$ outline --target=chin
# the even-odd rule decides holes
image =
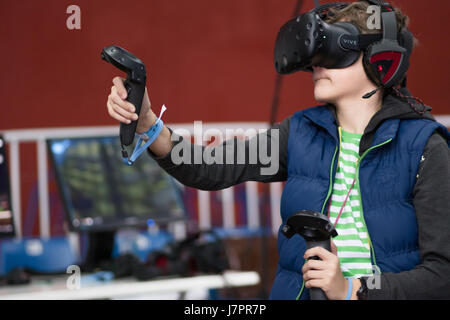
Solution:
[[[314,97],[316,101],[326,103],[332,103],[334,100],[335,102],[335,92],[333,92],[332,88],[326,88],[314,86]]]

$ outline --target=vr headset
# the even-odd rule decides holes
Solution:
[[[364,52],[363,61],[364,68],[369,78],[379,87],[363,97],[368,98],[381,88],[388,88],[401,84],[406,87],[406,75],[409,65],[409,59],[413,45],[413,35],[406,27],[398,34],[395,12],[392,6],[379,0],[364,0],[370,3],[381,7],[381,19],[383,32],[374,34],[362,34],[357,26],[349,22],[338,22],[331,24],[324,21],[330,12],[330,8],[344,9],[349,3],[342,2],[326,4],[318,6],[312,10],[290,20],[282,26],[276,39],[274,54],[274,62],[276,71],[280,74],[288,74],[299,71],[313,72],[312,66],[318,66],[331,69],[346,68],[357,61],[362,51]]]

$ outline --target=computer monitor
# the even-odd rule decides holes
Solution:
[[[150,157],[144,154],[131,166],[124,164],[121,158],[120,139],[116,136],[102,137],[62,138],[47,140],[49,153],[55,173],[57,183],[65,209],[70,228],[75,231],[86,231],[90,238],[88,260],[106,259],[110,256],[114,239],[114,232],[119,229],[129,227],[146,227],[149,223],[166,224],[173,221],[186,219],[184,208],[176,181],[169,175]]]
[[[1,135],[0,137],[0,237],[11,237],[15,235],[14,228],[13,218],[11,204],[11,197],[9,177],[8,163],[7,162],[6,145],[5,141]]]

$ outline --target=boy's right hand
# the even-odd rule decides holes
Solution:
[[[140,133],[145,132],[156,122],[156,116],[151,109],[151,105],[146,87],[139,116],[136,113],[135,106],[126,100],[127,96],[127,92],[124,83],[125,79],[120,77],[115,77],[113,80],[113,84],[110,95],[108,96],[107,105],[108,112],[111,117],[123,123],[128,124],[133,120],[139,119],[136,129],[136,132]]]

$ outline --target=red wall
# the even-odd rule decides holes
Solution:
[[[149,72],[149,88],[152,102],[157,112],[164,102],[169,109],[165,116],[167,122],[185,122],[194,120],[213,121],[265,121],[269,117],[275,74],[272,62],[273,45],[278,29],[290,15],[296,0],[198,0],[96,1],[2,0],[0,4],[0,28],[2,72],[0,86],[2,115],[0,119],[0,129],[40,127],[110,125],[115,123],[106,113],[105,104],[113,76],[122,74],[110,65],[100,60],[100,52],[103,46],[115,44],[128,48],[145,62]],[[448,89],[450,65],[448,42],[440,41],[449,29],[450,2],[439,0],[396,0],[397,4],[412,18],[411,28],[421,43],[413,55],[409,81],[410,90],[434,108],[434,113],[449,113],[445,96]],[[300,108],[313,105],[311,75],[299,73],[285,77],[278,121]],[[75,3],[81,7],[81,30],[68,30],[66,26],[66,7]],[[304,8],[312,8],[313,0],[304,0]]]
[[[166,122],[219,121],[268,121],[276,73],[272,63],[273,45],[278,29],[289,17],[297,0],[169,0],[126,1],[84,0],[67,1],[55,0],[1,0],[0,5],[0,27],[2,74],[0,81],[0,97],[1,101],[0,130],[22,128],[109,125],[117,124],[106,113],[106,101],[113,77],[122,73],[100,59],[101,48],[114,44],[127,48],[147,63],[150,97],[156,113],[164,103],[169,108],[164,117]],[[396,0],[395,4],[403,9],[412,20],[410,28],[421,43],[413,55],[408,79],[411,92],[433,108],[435,114],[450,114],[447,103],[450,63],[448,58],[449,46],[445,36],[450,28],[450,2],[439,0]],[[313,105],[311,74],[298,73],[284,78],[277,121],[300,109]],[[32,184],[35,180],[34,165],[29,164],[32,151],[21,150],[23,158],[22,184],[26,187],[22,212],[28,207],[27,197],[32,193]],[[81,30],[68,30],[66,26],[66,7],[76,3],[81,9]],[[305,0],[303,10],[312,8],[314,0]]]

